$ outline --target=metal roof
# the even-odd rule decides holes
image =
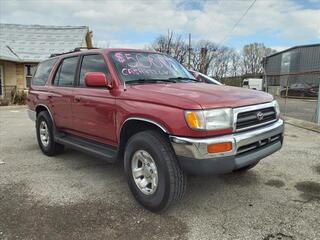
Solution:
[[[319,44],[314,44],[304,45],[296,46],[280,51],[267,56],[265,57],[267,58],[275,56],[286,52],[291,51],[295,49],[301,48],[314,47],[318,47],[320,46],[320,42]]]
[[[39,62],[48,58],[51,54],[72,51],[74,48],[83,46],[86,40],[86,36],[89,32],[89,28],[85,26],[54,26],[32,25],[8,24],[0,24],[0,59],[18,62]]]
[[[309,73],[319,72],[320,68],[320,44],[311,44],[313,45],[308,45],[290,48],[291,49],[286,50],[268,57],[263,61],[265,71],[267,75],[277,75],[300,74],[308,72]]]

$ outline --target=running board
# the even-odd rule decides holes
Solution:
[[[81,138],[72,135],[66,134],[58,134],[54,137],[56,142],[74,149],[87,153],[96,157],[102,158],[102,159],[112,163],[117,161],[117,149],[110,147],[106,145]]]

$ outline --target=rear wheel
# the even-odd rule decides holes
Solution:
[[[131,137],[128,142],[125,152],[124,165],[128,183],[131,191],[138,202],[147,209],[154,212],[164,211],[168,207],[174,202],[182,198],[186,189],[186,176],[179,166],[172,148],[164,135],[156,131],[151,130],[138,133]]]
[[[54,139],[53,123],[49,114],[47,111],[42,111],[37,115],[36,128],[36,129],[38,144],[43,153],[48,156],[52,156],[57,154],[63,151],[64,147],[64,146],[55,142]]]

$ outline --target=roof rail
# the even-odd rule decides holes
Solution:
[[[97,49],[98,49],[100,48],[90,47],[92,48],[84,47],[78,47],[74,49],[74,53],[75,52],[83,50]]]
[[[76,48],[72,51],[60,53],[55,53],[50,55],[50,58],[62,55],[71,53],[78,52],[82,50],[98,49],[100,48],[93,48],[95,47],[90,48],[86,47],[78,47]]]

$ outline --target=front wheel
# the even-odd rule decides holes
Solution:
[[[156,131],[149,130],[142,132],[136,134],[129,139],[125,152],[124,161],[124,166],[129,186],[136,200],[147,209],[154,212],[164,211],[168,207],[175,201],[180,200],[184,195],[186,188],[186,176],[179,166],[175,155],[172,148],[164,135]]]

